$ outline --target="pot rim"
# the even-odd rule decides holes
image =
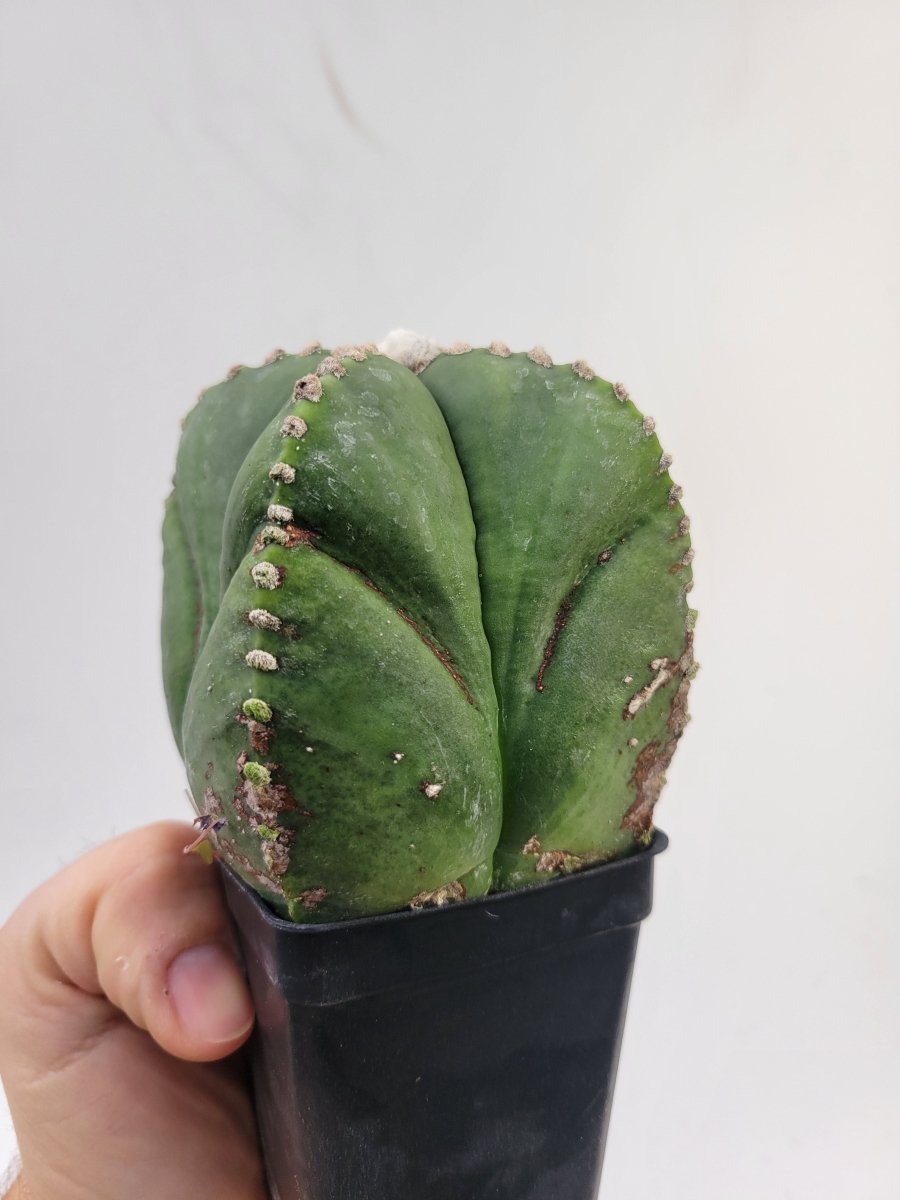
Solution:
[[[440,906],[417,909],[405,909],[329,922],[306,923],[296,922],[277,913],[270,903],[223,860],[218,860],[219,867],[227,872],[239,889],[255,902],[266,922],[273,930],[282,934],[302,932],[305,936],[316,935],[323,936],[345,931],[401,924],[424,919],[441,920],[461,911],[507,904],[518,899],[520,903],[524,895],[546,894],[553,889],[575,889],[586,880],[632,868],[665,851],[669,844],[669,837],[660,829],[654,828],[652,842],[637,852],[588,867],[529,886],[494,892]]]

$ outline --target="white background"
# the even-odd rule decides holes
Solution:
[[[235,361],[258,363],[273,346],[376,339],[400,324],[449,340],[544,343],[558,361],[584,356],[655,416],[694,524],[700,672],[687,732],[657,816],[673,843],[657,870],[656,910],[643,931],[604,1176],[603,1200],[895,1200],[900,1186],[900,828],[895,743],[898,659],[896,636],[900,166],[900,9],[894,0],[660,0],[479,3],[132,0],[6,0],[0,6],[0,211],[3,467],[0,476],[3,821],[0,919],[40,880],[91,846],[153,818],[190,815],[164,712],[158,669],[159,524],[183,412]],[[0,1112],[0,1160],[12,1152],[13,1136]]]

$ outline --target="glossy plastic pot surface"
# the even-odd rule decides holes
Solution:
[[[302,926],[282,920],[226,867],[222,869],[228,903],[236,922],[258,1015],[250,1045],[258,1120],[273,1200],[594,1200],[597,1191],[640,921],[651,911],[653,862],[668,840],[658,830],[650,847],[636,855],[533,887],[432,910],[396,913],[335,924]]]

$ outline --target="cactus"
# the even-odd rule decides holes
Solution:
[[[202,830],[218,854],[286,916],[308,923],[445,903],[535,883],[637,850],[652,835],[652,814],[686,719],[686,695],[693,672],[689,526],[650,419],[639,414],[621,385],[604,382],[583,362],[555,367],[542,349],[514,355],[504,345],[438,347],[403,335],[374,346],[273,354],[261,368],[238,368],[204,395],[186,420],[164,526],[163,670],[173,731],[184,756]]]

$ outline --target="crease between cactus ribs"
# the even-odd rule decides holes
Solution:
[[[515,355],[499,342],[482,351],[458,344],[442,354],[423,338],[393,349],[413,370],[367,346],[274,357],[261,368],[243,368],[207,394],[187,420],[166,524],[165,669],[170,713],[188,768],[193,794],[227,818],[227,828],[209,834],[219,853],[281,910],[299,921],[317,921],[452,901],[489,890],[522,886],[638,849],[652,831],[652,812],[687,717],[684,701],[693,672],[688,525],[651,421],[636,411],[624,387],[604,382],[583,362],[556,368],[542,348]],[[190,598],[202,616],[198,637],[188,638]],[[270,715],[263,723],[248,715],[247,703]]]
[[[454,666],[450,658],[433,637],[422,631],[417,622],[400,607],[393,604],[389,596],[357,566],[334,555],[326,555],[332,562],[351,572],[360,579],[363,584],[382,598],[391,611],[411,628],[454,680],[470,704],[475,702],[464,680]],[[289,523],[283,531],[283,539],[259,536],[253,547],[258,554],[268,544],[273,542],[294,550],[301,545],[312,551],[325,553],[318,544],[322,535],[316,531],[301,529]],[[270,613],[252,609],[247,615],[248,622],[258,628],[280,631],[281,620]],[[265,526],[262,535],[267,531]]]
[[[384,599],[386,603],[399,618],[412,628],[421,641],[431,652],[457,684],[465,696],[468,704],[474,704],[474,700],[464,680],[454,666],[448,654],[442,649],[434,638],[423,632],[416,621],[400,607],[393,605],[390,598],[357,566],[336,558],[333,560],[360,577],[365,585],[373,590]],[[312,546],[317,549],[313,541]]]

